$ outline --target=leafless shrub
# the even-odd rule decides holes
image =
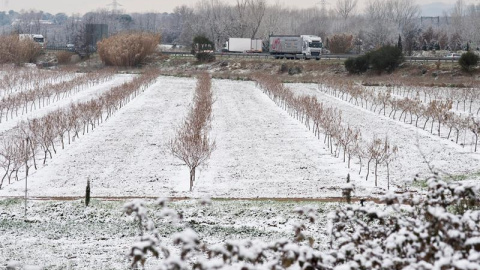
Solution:
[[[330,51],[333,53],[338,53],[342,54],[347,53],[351,50],[353,45],[352,40],[353,42],[353,37],[352,35],[344,34],[337,34],[330,38],[329,47]]]
[[[59,64],[67,64],[71,63],[71,59],[74,54],[70,52],[64,51],[58,51],[60,52],[56,52],[56,55],[55,53],[58,63]]]
[[[121,33],[108,38],[101,41],[97,44],[99,56],[106,65],[113,66],[136,66],[142,63],[145,59],[148,56],[154,52],[160,40],[160,35],[151,33],[139,32],[135,32],[133,33]]]

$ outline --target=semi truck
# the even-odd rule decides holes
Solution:
[[[269,53],[277,59],[281,58],[292,59],[314,59],[319,60],[321,57],[321,53],[323,45],[321,37],[310,35],[270,35],[269,40]]]
[[[253,53],[261,53],[263,44],[261,39],[239,38],[229,38],[228,40],[223,47],[222,52],[227,52],[242,53],[246,52]]]
[[[22,40],[31,40],[38,44],[43,48],[44,48],[45,44],[45,39],[43,35],[39,34],[19,34],[19,39]]]

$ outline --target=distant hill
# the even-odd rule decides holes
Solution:
[[[444,12],[447,12],[449,14],[452,10],[454,6],[454,4],[453,3],[449,4],[440,2],[436,2],[434,3],[420,5],[421,11],[421,16],[440,16],[444,15]]]

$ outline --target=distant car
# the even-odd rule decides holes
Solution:
[[[446,58],[460,58],[461,55],[457,53],[448,53],[450,54],[446,55]]]
[[[75,45],[73,44],[67,44],[66,47],[68,51],[74,52],[75,50]]]

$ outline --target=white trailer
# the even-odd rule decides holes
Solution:
[[[252,44],[251,47],[250,52],[259,53],[261,53],[263,50],[263,40],[261,39],[252,39],[251,44]]]
[[[309,35],[271,35],[269,39],[269,48],[270,54],[274,56],[277,60],[278,58],[297,59],[315,59],[319,60],[321,56],[321,51],[323,46],[321,38],[317,36]]]
[[[261,39],[239,38],[229,38],[229,39],[225,44],[223,47],[222,51],[227,52],[234,52],[238,53],[251,52],[262,52],[262,41]]]

